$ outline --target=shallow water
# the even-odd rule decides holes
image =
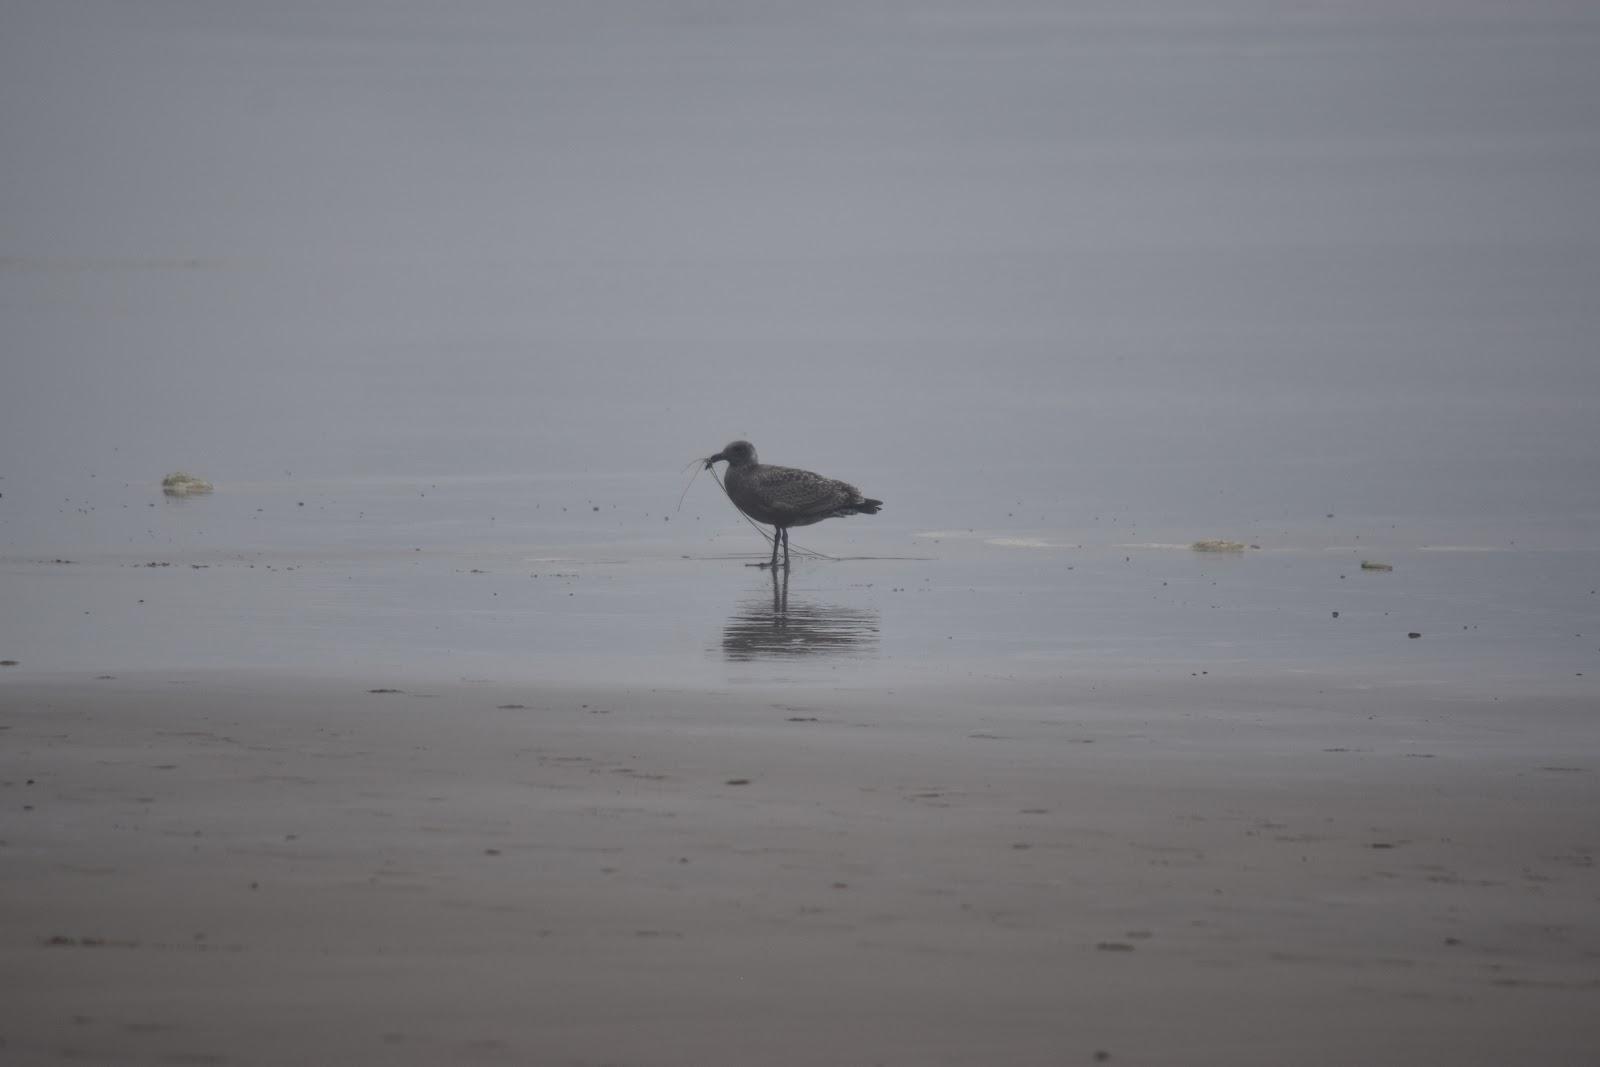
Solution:
[[[1207,6],[1006,3],[973,10],[926,0],[721,11],[652,4],[433,7],[344,1],[270,11],[20,3],[8,14],[0,102],[11,166],[0,201],[0,655],[28,670],[103,671],[253,665],[306,671],[884,685],[919,678],[1324,670],[1405,680],[1585,687],[1599,675],[1595,588],[1600,531],[1599,219],[1589,194],[1599,161],[1600,19],[1571,5],[1423,3],[1311,13],[1242,0]],[[798,565],[787,594],[751,567],[764,548],[703,476],[677,511],[689,463],[744,435],[766,458],[849,479],[887,503],[881,516],[811,527],[800,541],[847,561]],[[205,499],[163,500],[158,481],[181,468],[217,483]],[[1211,537],[1260,545],[1236,559],[1197,555],[1183,546]]]
[[[1127,541],[1120,529],[911,530],[903,523],[855,519],[810,528],[804,541],[841,559],[797,559],[787,578],[758,567],[766,547],[707,480],[697,484],[682,513],[624,515],[625,500],[649,495],[649,483],[620,479],[598,485],[562,479],[545,481],[278,483],[220,489],[212,496],[173,502],[152,486],[90,493],[60,517],[119,543],[10,554],[0,558],[0,657],[19,660],[13,671],[114,673],[141,669],[272,668],[390,681],[469,678],[714,686],[772,682],[850,687],[1012,679],[1070,684],[1118,675],[1209,678],[1296,674],[1436,684],[1485,692],[1592,693],[1600,672],[1600,551],[1409,543],[1399,531],[1325,519],[1294,537],[1263,533],[1245,553],[1197,553],[1181,542]],[[1393,564],[1394,572],[1362,571],[1363,558]],[[672,482],[656,480],[670,505]]]

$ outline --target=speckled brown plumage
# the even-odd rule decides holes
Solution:
[[[736,441],[704,462],[708,470],[718,459],[728,462],[724,483],[727,493],[738,508],[753,520],[775,526],[773,562],[776,566],[778,545],[783,544],[785,566],[788,562],[787,528],[810,525],[828,518],[878,513],[883,501],[865,497],[854,485],[801,469],[762,464],[758,461],[754,447],[748,441]]]

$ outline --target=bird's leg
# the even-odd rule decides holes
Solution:
[[[789,551],[789,540],[788,529],[784,528],[782,532],[783,534],[784,560],[784,564],[786,575],[790,564]]]
[[[775,569],[777,565],[777,560],[779,544],[782,534],[782,528],[775,526],[773,540],[773,551],[770,566]]]

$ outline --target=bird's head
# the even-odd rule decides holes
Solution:
[[[757,463],[755,448],[749,441],[738,440],[729,444],[721,451],[709,457],[704,461],[706,469],[710,469],[716,461],[725,461],[732,467],[737,467]]]

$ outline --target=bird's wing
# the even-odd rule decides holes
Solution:
[[[763,465],[757,471],[752,485],[768,508],[778,513],[802,517],[824,513],[843,506],[860,497],[859,491],[846,483],[803,470],[779,466]]]

